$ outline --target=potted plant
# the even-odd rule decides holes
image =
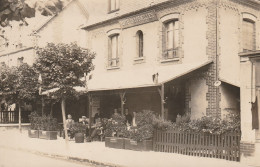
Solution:
[[[84,143],[84,135],[86,132],[87,125],[86,125],[79,123],[74,123],[71,128],[70,131],[71,131],[71,135],[75,137],[75,143]]]
[[[32,112],[29,116],[30,123],[31,125],[30,124],[30,129],[28,129],[28,136],[32,138],[39,138],[39,129],[38,131],[39,127],[39,123],[40,117],[36,112]]]
[[[153,129],[153,124],[154,116],[155,116],[152,111],[145,110],[141,112],[136,113],[135,120],[137,125],[130,128],[128,132],[128,139],[125,139],[125,149],[127,149],[139,151],[148,151],[152,150],[153,146],[153,142],[152,142],[154,127]]]
[[[39,135],[39,138],[44,139],[52,140],[56,140],[57,138],[58,130],[58,126],[57,119],[52,117],[53,116],[47,115],[49,116],[43,115],[44,116],[40,117]]]
[[[106,147],[122,149],[126,148],[125,147],[125,139],[127,136],[127,128],[125,122],[125,116],[120,115],[116,114],[118,115],[113,115],[111,119],[105,120],[104,121],[104,126],[105,144]]]

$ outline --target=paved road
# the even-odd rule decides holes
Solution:
[[[12,150],[4,148],[0,148],[0,167],[94,167],[91,165],[92,166],[88,165],[87,166],[83,164],[71,162],[66,160],[60,160],[48,157],[37,155],[31,153],[14,150]]]

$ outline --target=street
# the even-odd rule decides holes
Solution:
[[[42,156],[26,152],[8,149],[4,148],[0,148],[0,167],[46,167],[71,167],[94,167],[91,165],[82,164],[75,162],[70,162],[66,160],[60,160],[52,158]]]

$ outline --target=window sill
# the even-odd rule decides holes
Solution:
[[[170,62],[179,61],[181,59],[177,57],[177,58],[164,59],[159,62],[163,63],[167,63]]]
[[[108,12],[108,14],[109,14],[119,11],[119,8]]]
[[[119,66],[115,66],[113,67],[107,67],[107,70],[113,70],[120,69],[120,67]]]
[[[134,58],[134,64],[140,64],[145,62],[145,58],[143,57],[136,57],[138,58]]]

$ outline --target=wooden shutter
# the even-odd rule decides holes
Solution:
[[[111,66],[112,50],[112,48],[111,50],[112,46],[112,40],[110,36],[108,39],[108,65]]]
[[[179,22],[177,19],[174,23],[174,41],[173,48],[176,49],[179,47]]]
[[[111,10],[111,0],[107,0],[107,7],[108,5],[107,11],[110,12]]]
[[[115,8],[115,9],[119,9],[120,5],[120,0],[114,0],[116,1]]]
[[[242,38],[243,48],[244,51],[248,50],[253,51],[251,50],[255,50],[255,23],[248,20],[243,20],[242,30],[242,34],[243,40]]]
[[[166,27],[165,26],[167,25],[163,24],[162,27],[161,37],[162,39],[162,58],[164,58],[166,53],[166,44],[167,46],[166,39],[166,35],[167,31],[166,33]]]

